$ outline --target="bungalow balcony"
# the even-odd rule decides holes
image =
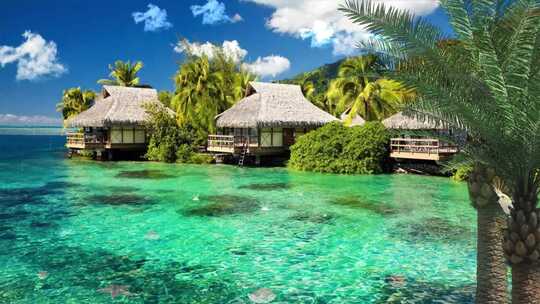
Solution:
[[[438,139],[430,138],[392,138],[390,148],[390,157],[398,159],[427,160],[438,161],[447,159],[459,152],[459,147],[443,142]]]
[[[87,134],[80,132],[71,132],[66,134],[66,147],[70,149],[88,150],[99,149],[104,149],[108,142],[105,136],[101,136],[93,134]]]
[[[246,149],[246,152],[249,153],[255,149],[260,148],[258,136],[245,136],[223,135],[208,135],[208,142],[207,151],[211,152],[222,153],[228,153],[236,155],[241,153],[243,149]]]

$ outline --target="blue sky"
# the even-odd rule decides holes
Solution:
[[[283,79],[354,54],[354,43],[368,36],[362,29],[352,25],[336,9],[340,1],[332,0],[199,0],[141,1],[97,0],[89,1],[67,0],[4,0],[0,16],[0,124],[31,124],[58,123],[59,114],[55,112],[55,105],[61,98],[62,90],[71,87],[100,90],[95,81],[108,75],[107,65],[117,60],[142,60],[145,66],[140,74],[142,81],[160,90],[174,90],[174,85],[171,79],[183,57],[183,48],[177,45],[179,39],[187,39],[195,53],[211,55],[210,43],[225,47],[230,55],[245,63],[246,68],[266,80]],[[427,17],[430,21],[449,31],[447,19],[435,0],[380,0]]]

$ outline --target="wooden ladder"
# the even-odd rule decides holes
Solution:
[[[247,142],[244,142],[242,146],[242,150],[239,159],[238,166],[244,166],[245,158],[248,150],[248,146]]]

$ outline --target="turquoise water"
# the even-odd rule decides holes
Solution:
[[[0,303],[240,303],[265,302],[255,296],[263,287],[274,303],[473,303],[475,275],[475,215],[467,200],[465,185],[442,178],[400,175],[376,176],[338,176],[291,172],[284,169],[254,169],[218,166],[196,166],[125,162],[111,163],[64,159],[62,136],[0,136]]]

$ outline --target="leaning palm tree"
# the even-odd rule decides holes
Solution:
[[[459,43],[452,47],[453,55],[445,48],[440,48],[439,43],[448,38],[441,30],[412,14],[369,1],[349,0],[340,8],[351,20],[375,33],[376,40],[365,42],[363,47],[384,54],[383,59],[399,69],[398,80],[417,89],[418,101],[408,106],[420,117],[434,120],[453,128],[466,130],[471,138],[463,149],[468,160],[488,169],[479,169],[470,185],[470,191],[478,209],[478,242],[477,303],[504,303],[506,299],[506,269],[502,260],[502,250],[496,250],[501,235],[497,221],[497,201],[492,192],[491,181],[495,175],[512,199],[513,204],[504,234],[504,255],[512,268],[512,303],[540,303],[540,228],[537,202],[540,186],[540,99],[540,0],[441,0],[442,7],[446,10]]]
[[[96,97],[94,91],[82,91],[80,87],[78,88],[72,88],[64,91],[63,93],[61,102],[56,105],[57,111],[62,113],[64,121],[69,118],[86,110],[92,106],[92,104]]]
[[[397,112],[399,107],[412,97],[412,91],[402,86],[399,82],[382,77],[382,70],[383,66],[375,55],[368,55],[345,60],[341,65],[338,72],[338,77],[331,82],[326,95],[332,104],[335,104],[336,111],[343,112],[349,108],[349,120],[358,115],[368,121],[381,120]]]
[[[129,87],[136,87],[140,85],[140,80],[137,75],[139,71],[143,68],[143,63],[139,61],[132,64],[130,61],[125,62],[118,60],[113,65],[109,65],[109,70],[111,71],[109,77],[112,79],[102,79],[98,81],[99,84],[106,85],[111,85]]]

